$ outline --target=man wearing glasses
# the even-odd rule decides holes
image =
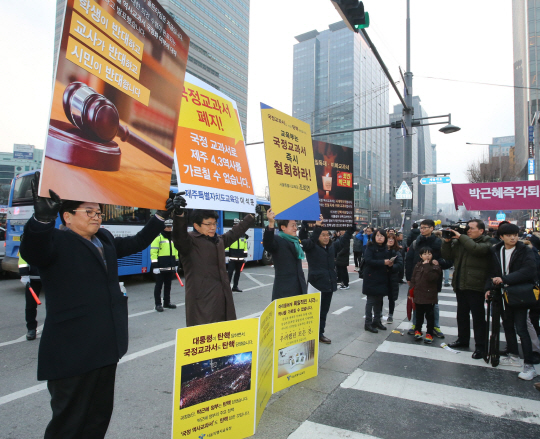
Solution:
[[[102,220],[102,209],[99,203],[76,201],[61,201],[57,194],[50,190],[51,198],[38,197],[39,171],[31,183],[34,202],[34,214],[25,227],[21,240],[20,253],[25,260],[39,269],[46,299],[46,315],[38,355],[38,380],[46,380],[51,397],[52,419],[45,430],[45,439],[60,438],[101,438],[105,436],[113,409],[115,376],[118,362],[128,349],[128,324],[127,297],[120,290],[118,275],[117,259],[144,250],[164,228],[164,218],[168,217],[168,211],[159,211],[139,233],[131,237],[116,238],[106,229],[100,228]],[[54,227],[58,212],[64,227],[61,231]],[[166,208],[173,209],[173,201],[168,199]]]
[[[175,199],[175,212],[172,235],[172,240],[179,254],[186,280],[185,285],[186,327],[236,319],[234,303],[228,274],[225,263],[225,249],[245,235],[246,231],[254,224],[256,217],[252,214],[246,215],[242,221],[226,233],[220,236],[216,234],[218,216],[215,211],[207,210],[196,210],[192,212],[193,231],[188,233],[188,220],[183,208],[186,204],[184,198],[178,195]],[[183,200],[183,206],[178,205]]]

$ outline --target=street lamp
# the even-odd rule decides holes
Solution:
[[[502,167],[501,163],[502,149],[502,145],[498,145],[499,147],[499,181],[502,181]],[[492,147],[490,146],[497,146],[493,144],[477,143],[466,142],[467,145],[479,145]],[[488,158],[489,156],[489,150],[488,152]]]

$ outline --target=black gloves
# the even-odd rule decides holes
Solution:
[[[357,228],[356,224],[354,224],[350,227],[349,231],[350,229],[351,234],[355,234],[357,232]]]
[[[40,177],[40,173],[38,170],[34,176],[33,180],[31,182],[31,186],[34,208],[34,216],[36,220],[44,223],[48,223],[56,220],[62,204],[60,197],[53,191],[49,189],[49,193],[51,198],[47,198],[38,196],[38,190]]]
[[[186,192],[178,192],[180,193],[176,194],[173,200],[173,206],[175,215],[182,215],[184,212],[184,208],[186,207],[187,203],[184,197],[181,196]]]
[[[165,220],[169,218],[171,213],[174,209],[174,206],[172,198],[167,198],[166,203],[165,210],[160,210],[156,211],[156,215],[160,216],[161,217]]]

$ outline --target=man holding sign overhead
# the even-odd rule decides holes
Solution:
[[[264,249],[272,254],[275,270],[275,277],[272,294],[272,301],[280,298],[284,298],[307,293],[307,286],[302,267],[302,260],[306,258],[299,239],[296,234],[297,230],[297,225],[295,220],[278,220],[277,223],[279,230],[279,234],[275,234],[275,214],[270,208],[267,213],[269,224],[265,230],[263,237],[263,245]]]
[[[185,295],[186,309],[186,327],[231,320],[236,320],[236,315],[229,278],[225,264],[225,249],[245,235],[245,232],[255,223],[255,215],[251,214],[246,215],[242,221],[225,234],[220,236],[216,234],[218,216],[215,211],[207,210],[196,210],[192,212],[193,231],[188,233],[188,220],[183,208],[186,204],[185,200],[178,194],[175,198],[175,213],[172,236],[173,242],[179,253],[186,280],[186,291]]]
[[[32,185],[35,215],[26,223],[21,241],[20,252],[26,261],[39,269],[46,298],[46,316],[38,354],[38,380],[46,380],[51,397],[52,418],[45,432],[45,439],[62,438],[104,438],[113,410],[115,380],[117,364],[128,349],[128,327],[127,296],[121,292],[118,279],[118,259],[144,250],[164,228],[164,220],[173,208],[172,199],[167,200],[167,210],[158,211],[145,227],[134,236],[116,238],[107,230],[101,227],[103,215],[102,207],[99,203],[67,200],[63,201],[50,189],[50,198],[38,197],[38,186],[40,173],[36,172]],[[58,212],[64,226],[62,231],[54,227]]]

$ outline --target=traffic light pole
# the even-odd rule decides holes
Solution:
[[[411,44],[410,21],[410,0],[407,0],[406,34],[406,71],[404,75],[405,83],[405,104],[403,108],[403,120],[405,128],[404,143],[404,164],[403,171],[404,175],[412,174],[412,138],[413,134],[412,129],[412,124],[414,112],[412,103],[413,91],[413,75],[411,71]],[[413,207],[413,198],[407,201],[405,208],[412,211]],[[409,178],[408,184],[412,182]]]

